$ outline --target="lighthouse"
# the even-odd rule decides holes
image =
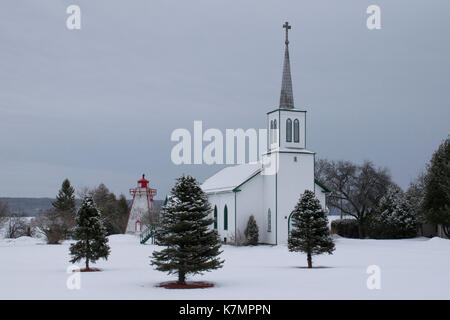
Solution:
[[[151,189],[149,186],[149,180],[145,179],[145,174],[143,174],[141,179],[138,181],[138,185],[136,188],[130,189],[130,193],[133,197],[132,203],[125,232],[125,233],[138,234],[145,228],[142,226],[143,220],[146,216],[148,217],[153,207],[153,198],[156,194],[157,189]]]

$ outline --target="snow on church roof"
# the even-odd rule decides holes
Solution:
[[[217,192],[230,191],[232,190],[257,173],[261,170],[261,162],[251,163],[227,167],[221,170],[206,180],[201,186],[202,190],[207,193],[212,192]]]

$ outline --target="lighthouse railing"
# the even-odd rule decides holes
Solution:
[[[153,243],[153,234],[155,227],[154,225],[149,226],[151,227],[146,227],[140,234],[140,243],[142,244],[146,243],[146,241],[150,238],[152,238],[152,245]]]

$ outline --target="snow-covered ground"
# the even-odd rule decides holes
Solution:
[[[66,281],[69,275],[66,270],[69,265],[68,242],[61,245],[47,245],[37,239],[25,237],[13,240],[9,239],[0,239],[0,299],[450,299],[450,240],[420,238],[405,240],[361,240],[337,238],[335,255],[315,256],[314,265],[326,267],[309,270],[298,267],[306,264],[305,255],[298,253],[290,253],[285,246],[275,246],[241,247],[223,246],[224,268],[188,279],[212,281],[216,283],[216,288],[185,290],[172,290],[154,287],[159,282],[176,278],[155,270],[149,265],[151,252],[158,247],[151,245],[140,245],[136,237],[128,235],[110,236],[112,253],[108,261],[99,261],[95,266],[101,268],[103,272],[81,273],[81,290],[67,290]],[[368,290],[366,283],[369,276],[366,272],[368,265],[378,265],[381,270],[381,290]]]

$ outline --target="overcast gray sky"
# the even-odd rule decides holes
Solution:
[[[287,19],[293,27],[290,33],[290,50],[295,107],[307,110],[307,147],[321,157],[359,162],[370,158],[376,165],[389,167],[395,181],[404,188],[422,170],[434,151],[450,131],[450,1],[412,0],[230,1],[106,0],[102,1],[2,0],[0,5],[0,196],[54,196],[64,178],[68,177],[77,188],[105,183],[113,192],[126,194],[143,172],[149,174],[152,185],[159,190],[158,198],[164,198],[179,174],[190,173],[202,181],[221,167],[204,165],[176,166],[170,161],[170,152],[175,143],[170,141],[170,133],[177,128],[193,129],[193,120],[203,120],[203,128],[265,128],[266,113],[278,105],[280,92],[284,34],[282,25]],[[82,10],[81,30],[71,31],[66,28],[66,7],[71,4],[78,4]],[[370,31],[366,27],[366,8],[371,4],[380,5],[382,29]]]

